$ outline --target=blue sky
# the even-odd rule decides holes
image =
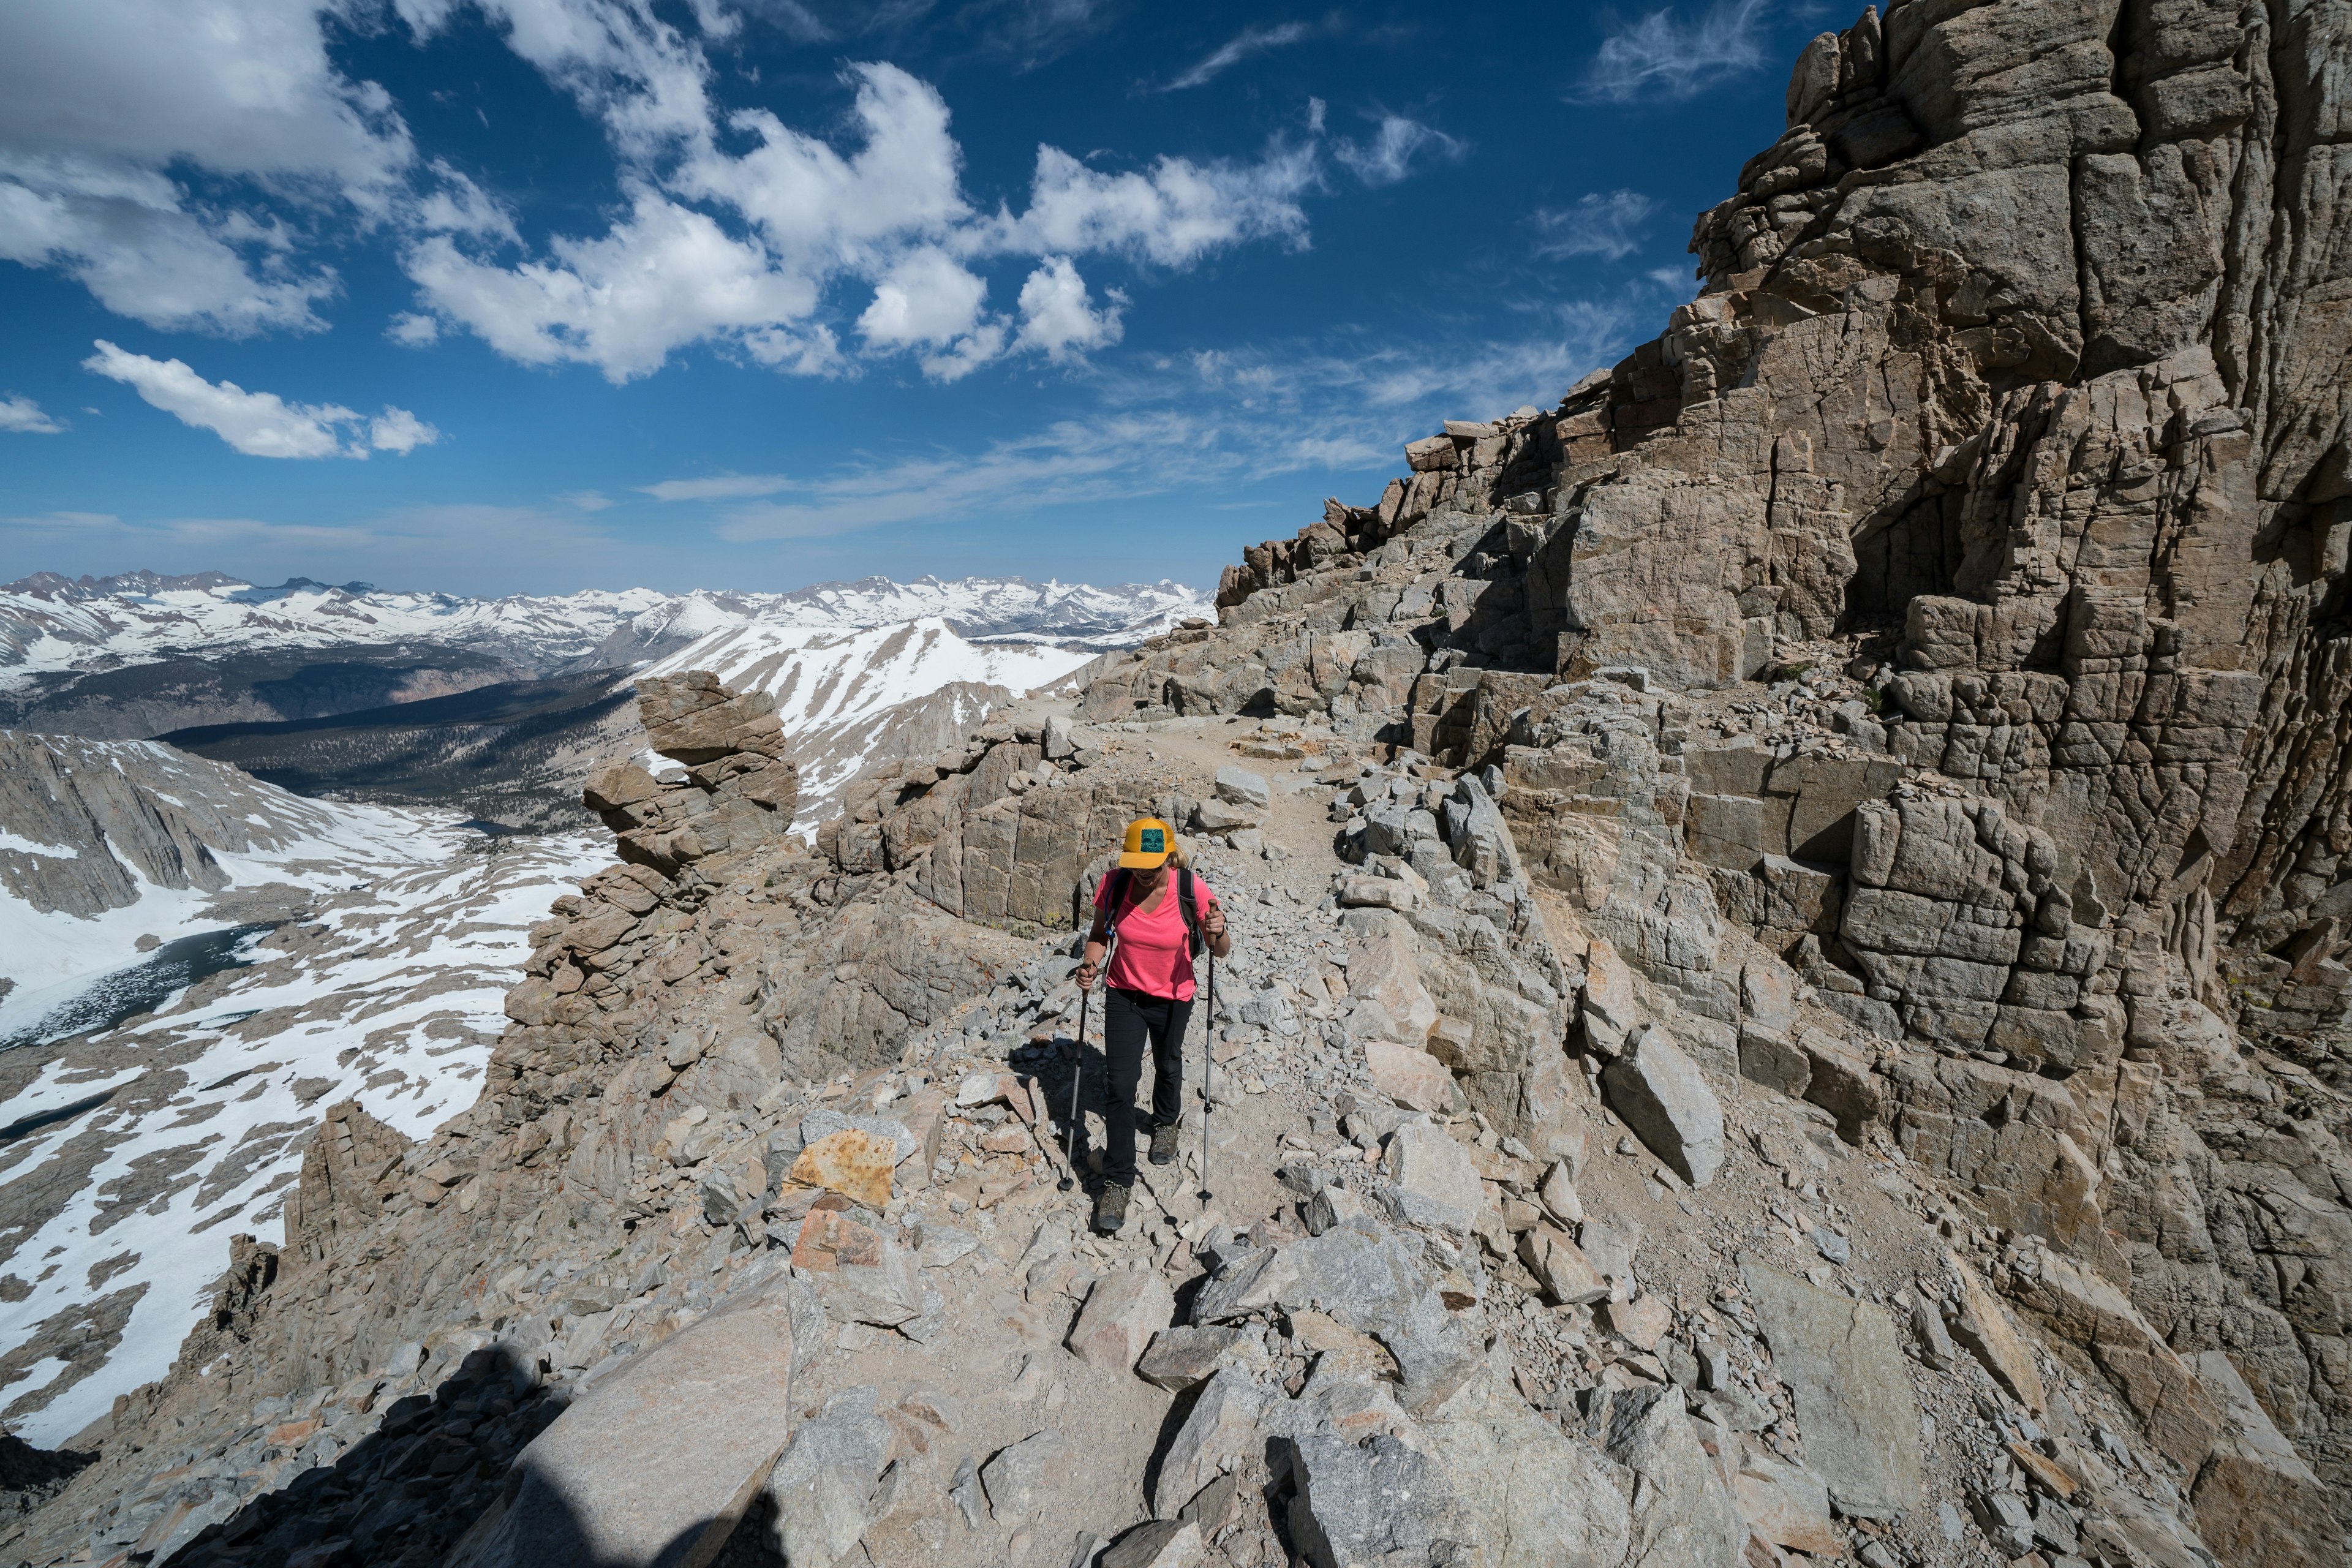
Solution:
[[[0,581],[35,571],[219,570],[484,594],[629,586],[778,588],[857,575],[999,574],[1209,584],[1244,543],[1296,531],[1330,493],[1364,504],[1434,420],[1552,403],[1576,376],[1654,334],[1689,290],[1689,225],[1780,130],[1788,61],[1843,11],[1751,0],[1638,6],[1149,6],[1115,0],[0,0]]]

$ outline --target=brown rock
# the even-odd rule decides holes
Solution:
[[[2199,1531],[2221,1562],[2263,1568],[2315,1568],[2338,1562],[2330,1496],[2317,1475],[2278,1431],[2227,1355],[2218,1351],[2202,1352],[2195,1361],[2200,1376],[2224,1397],[2224,1431],[2193,1482],[2192,1498]]]
[[[1376,1089],[1397,1104],[1416,1110],[1444,1113],[1453,1106],[1454,1080],[1446,1067],[1430,1053],[1390,1042],[1374,1040],[1364,1043],[1365,1056]]]
[[[2046,1321],[2053,1331],[2087,1351],[2137,1414],[2156,1447],[2191,1472],[2201,1467],[2221,1430],[2221,1398],[2160,1337],[2119,1289],[2076,1263],[2043,1249],[2035,1251],[2030,1268],[2012,1269],[2002,1281],[2011,1295]]]
[[[1096,1283],[1066,1341],[1070,1350],[1092,1365],[1125,1372],[1132,1370],[1154,1337],[1171,1326],[1176,1305],[1169,1283],[1154,1269],[1131,1268],[1114,1271]]]
[[[884,1239],[877,1232],[851,1219],[840,1212],[820,1208],[811,1210],[803,1219],[791,1256],[793,1267],[815,1273],[831,1273],[845,1266],[877,1267],[884,1260]]]
[[[2011,1396],[2037,1415],[2046,1407],[2043,1384],[2029,1344],[2016,1330],[1998,1299],[1962,1259],[1948,1251],[1946,1264],[1958,1283],[1960,1296],[1958,1314],[1949,1326],[1956,1340],[1968,1348]]]
[[[839,1193],[877,1213],[887,1206],[892,1192],[892,1175],[898,1158],[896,1143],[891,1139],[853,1128],[824,1135],[803,1150],[789,1172],[791,1181]]]
[[[713,673],[697,670],[668,678],[644,678],[638,681],[638,711],[653,750],[691,766],[712,762],[734,751],[780,754],[782,737],[772,698],[763,692],[734,692],[723,686]]]
[[[1662,1298],[1647,1293],[1631,1302],[1611,1302],[1599,1310],[1608,1330],[1636,1348],[1645,1352],[1654,1348],[1671,1325],[1671,1311]]]
[[[1551,1300],[1559,1304],[1587,1304],[1605,1299],[1609,1292],[1608,1283],[1573,1240],[1561,1231],[1548,1224],[1538,1224],[1520,1234],[1517,1248],[1518,1255]]]

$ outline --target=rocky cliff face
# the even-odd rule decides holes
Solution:
[[[158,745],[109,743],[0,731],[0,886],[36,912],[90,916],[135,903],[143,887],[217,891],[230,883],[216,853],[277,850],[332,828],[332,813],[258,784],[236,770]]]
[[[213,1336],[86,1437],[102,1455],[13,1539],[20,1554],[389,1561],[522,1562],[524,1527],[674,1435],[651,1390],[720,1402],[788,1363],[796,1429],[712,1435],[706,1487],[629,1497],[728,1560],[1015,1562],[1033,1551],[1111,1563],[1864,1562],[2300,1564],[2342,1561],[2352,1488],[2352,1167],[2345,1152],[2338,631],[2345,477],[2334,222],[2342,20],[2323,10],[1911,0],[1813,41],[1791,79],[1789,130],[1695,234],[1706,287],[1659,338],[1562,401],[1416,441],[1383,496],[1248,552],[1221,586],[1221,622],[1100,660],[1074,710],[1016,715],[948,754],[872,775],[811,847],[787,837],[755,705],[705,685],[656,695],[647,726],[691,708],[688,784],[599,783],[625,849],[545,926],[479,1105],[413,1146],[342,1106],[310,1147],[274,1283],[243,1274]],[[1075,1016],[1064,926],[1117,823],[1145,810],[1188,825],[1240,933],[1177,1172],[1151,1170],[1119,1237],[1083,1242],[1052,1177]],[[506,1468],[538,1414],[571,1400],[558,1426]]]
[[[1661,336],[1547,413],[1461,426],[1409,449],[1412,476],[1227,573],[1228,636],[1134,661],[1093,689],[1089,712],[1317,711],[1458,764],[1500,766],[1505,806],[1544,879],[1581,899],[1634,962],[1715,1026],[1727,1064],[1738,1016],[1717,933],[1744,927],[1874,1037],[1909,1047],[1889,1083],[1895,1125],[2001,1221],[2091,1261],[2182,1352],[2227,1352],[2284,1426],[2341,1487],[2352,1459],[2352,1394],[2341,1374],[2352,1245],[2340,1092],[2347,1084],[2341,724],[2347,467],[2336,252],[2338,27],[2320,12],[2140,4],[2069,5],[1901,4],[1811,44],[1791,77],[1788,130],[1694,233],[1706,288]],[[1615,671],[1643,694],[1597,709],[1580,680]]]

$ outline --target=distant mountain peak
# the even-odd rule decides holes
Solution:
[[[856,631],[937,617],[967,640],[1034,643],[1092,651],[1133,645],[1210,609],[1207,596],[1175,582],[1102,586],[1008,576],[943,579],[929,574],[904,583],[878,575],[773,593],[714,588],[668,595],[647,589],[488,597],[382,588],[358,580],[337,585],[297,575],[271,587],[214,571],[174,576],[142,571],[100,578],[41,572],[0,588],[0,691],[173,658],[396,646],[404,649],[457,648],[526,678],[597,666],[626,667],[662,658],[698,639],[739,627]]]

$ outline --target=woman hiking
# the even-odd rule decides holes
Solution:
[[[1158,818],[1143,818],[1128,825],[1117,868],[1103,877],[1096,890],[1094,920],[1075,979],[1088,990],[1101,974],[1108,940],[1115,929],[1118,942],[1109,966],[1104,1013],[1105,1046],[1109,1070],[1106,1148],[1094,1220],[1096,1232],[1108,1235],[1123,1226],[1136,1173],[1135,1100],[1147,1037],[1155,1062],[1150,1159],[1165,1165],[1176,1157],[1181,1113],[1183,1044],[1195,990],[1194,962],[1202,947],[1221,959],[1231,951],[1225,915],[1214,892],[1191,871],[1169,826]]]

